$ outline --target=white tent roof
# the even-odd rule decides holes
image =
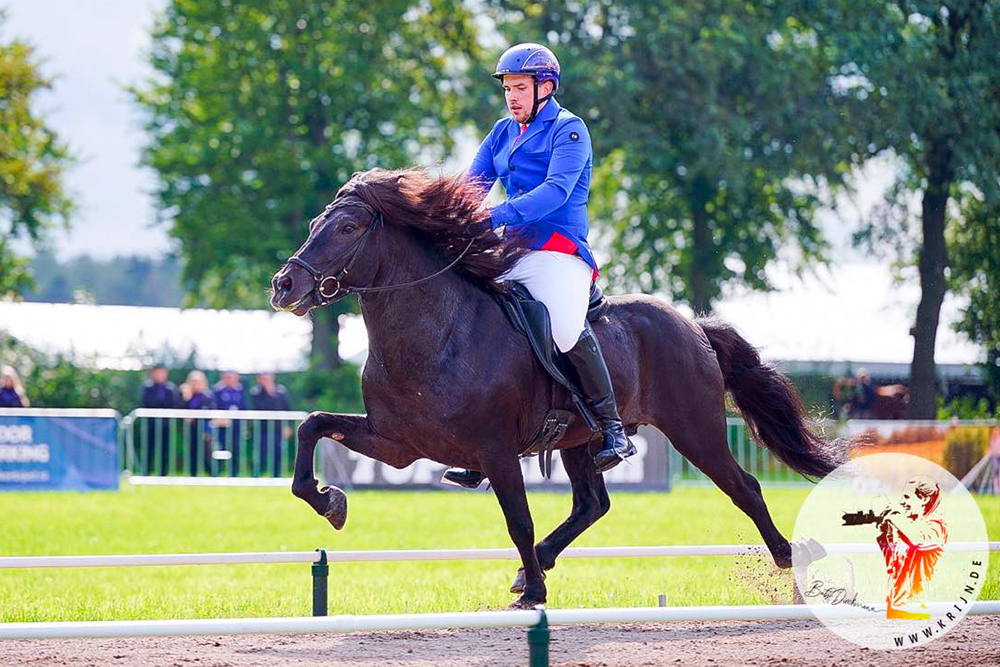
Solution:
[[[914,323],[921,290],[914,280],[896,285],[885,265],[871,262],[835,265],[800,280],[786,275],[773,275],[773,281],[780,291],[769,293],[746,293],[730,295],[715,307],[716,314],[736,326],[767,360],[793,361],[871,362],[909,364],[913,354],[913,339],[909,332]],[[977,364],[984,357],[981,348],[953,330],[952,324],[958,320],[962,302],[950,295],[943,304],[936,342],[935,361],[939,364]]]
[[[83,362],[106,368],[135,369],[160,360],[185,360],[193,351],[198,365],[208,369],[230,369],[242,372],[298,370],[305,367],[311,339],[311,322],[286,313],[273,313],[266,311],[248,311],[61,304],[0,302],[0,328],[33,348],[49,353],[70,353]]]
[[[304,369],[311,341],[311,320],[269,311],[242,311],[0,302],[0,327],[29,345],[47,352],[75,353],[77,357],[101,367],[139,368],[165,356],[184,360],[193,350],[201,367],[218,369],[229,368],[243,372]],[[776,361],[910,364],[914,343],[909,333],[920,292],[916,284],[894,285],[884,266],[872,263],[838,265],[801,281],[785,276],[773,277],[781,291],[769,293],[733,293],[716,305],[716,314],[735,325],[767,360]],[[951,298],[944,304],[935,357],[939,364],[976,364],[982,351],[951,329],[961,303]],[[343,316],[340,351],[343,357],[360,364],[366,358],[367,336],[360,316]]]

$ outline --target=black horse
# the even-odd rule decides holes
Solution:
[[[313,469],[314,448],[321,437],[329,437],[357,452],[400,469],[423,457],[447,465],[482,470],[488,475],[523,563],[511,591],[522,593],[513,606],[529,606],[546,601],[544,571],[554,567],[557,556],[581,533],[610,510],[610,498],[587,448],[591,433],[581,418],[573,421],[558,447],[573,490],[570,517],[536,545],[519,459],[551,405],[572,408],[567,392],[551,380],[534,358],[527,340],[508,322],[494,292],[505,288],[493,281],[526,251],[515,237],[501,238],[491,229],[480,191],[460,178],[433,177],[420,170],[375,170],[355,175],[311,224],[307,240],[273,278],[272,307],[300,315],[357,292],[369,339],[369,355],[361,378],[366,416],[314,412],[301,424],[292,491],[339,530],[346,520],[346,495],[335,487],[318,488]],[[756,525],[779,568],[792,566],[792,547],[772,522],[757,480],[738,466],[727,444],[725,392],[730,391],[756,441],[803,475],[823,477],[841,462],[844,451],[809,431],[801,401],[790,380],[760,360],[756,349],[728,325],[715,319],[689,319],[659,298],[636,294],[611,297],[608,317],[593,324],[610,369],[623,422],[629,430],[650,423],[666,435],[677,450],[712,479]]]

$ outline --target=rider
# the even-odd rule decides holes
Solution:
[[[532,249],[499,279],[517,281],[525,285],[534,298],[547,306],[555,345],[576,372],[586,400],[603,434],[601,449],[594,458],[599,472],[607,471],[637,450],[626,436],[617,408],[611,379],[597,339],[586,320],[591,285],[599,271],[586,239],[588,231],[587,205],[591,175],[592,151],[588,129],[581,119],[559,105],[553,96],[559,85],[560,67],[555,55],[541,44],[525,43],[510,47],[500,58],[493,76],[502,82],[509,117],[499,119],[481,145],[469,171],[469,178],[481,184],[487,193],[498,177],[506,188],[507,200],[489,209],[494,229],[506,226],[521,233]],[[443,480],[470,488],[476,488],[486,476],[477,470],[448,469]]]

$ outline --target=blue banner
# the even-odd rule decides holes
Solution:
[[[80,490],[117,489],[119,476],[117,426],[117,414],[110,410],[15,410],[0,410],[0,490]]]

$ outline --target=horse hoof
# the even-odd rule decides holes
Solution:
[[[324,486],[319,492],[328,498],[327,510],[323,515],[331,524],[336,530],[340,530],[344,527],[347,517],[347,496],[341,489],[331,486]]]
[[[772,551],[772,557],[776,566],[781,569],[788,569],[792,568],[794,564],[793,559],[793,546],[787,543],[785,543]]]
[[[524,592],[526,581],[523,567],[518,569],[515,579],[510,588],[511,593],[520,595]],[[542,574],[543,582],[546,577],[547,576],[543,570]]]
[[[534,609],[539,605],[543,605],[545,601],[545,598],[540,599],[533,597],[527,597],[522,595],[519,599],[509,605],[508,609],[513,610],[529,610]]]

